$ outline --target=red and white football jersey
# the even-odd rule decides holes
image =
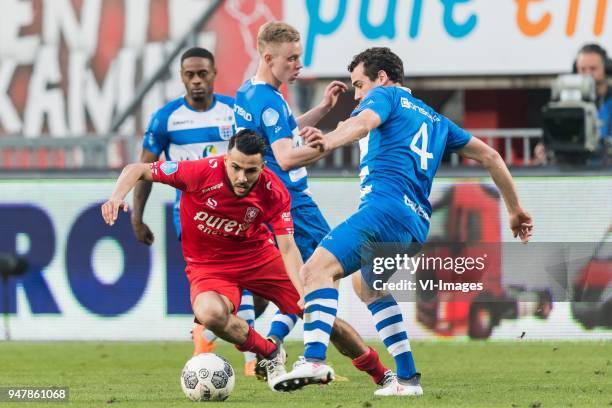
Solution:
[[[258,180],[246,197],[237,197],[232,190],[226,172],[223,156],[215,156],[199,160],[175,162],[155,162],[150,165],[154,181],[167,184],[183,191],[180,203],[180,217],[182,233],[182,245],[184,258],[188,264],[217,267],[227,270],[241,270],[247,265],[251,268],[261,265],[280,255],[274,244],[273,236],[264,223],[268,224],[276,235],[293,234],[290,195],[278,177],[265,167]]]

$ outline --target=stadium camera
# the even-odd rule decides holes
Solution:
[[[551,89],[551,101],[542,109],[543,119],[543,129],[544,143],[548,151],[552,151],[559,163],[578,164],[583,164],[591,154],[597,149],[600,137],[600,126],[597,107],[595,103],[596,97],[596,87],[592,76],[572,74],[573,75],[561,75],[554,80]]]

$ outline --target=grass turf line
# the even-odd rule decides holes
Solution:
[[[216,352],[230,360],[238,375],[234,392],[222,407],[318,407],[341,408],[356,407],[375,408],[404,406],[419,407],[553,407],[612,406],[612,342],[535,342],[525,341],[503,342],[414,342],[412,344],[418,369],[423,373],[424,396],[407,398],[401,401],[396,398],[375,398],[372,393],[376,388],[366,375],[355,370],[349,360],[332,349],[329,358],[337,373],[348,378],[349,382],[337,382],[326,387],[312,386],[291,394],[272,393],[263,382],[242,376],[243,362],[241,354],[227,343],[219,343]],[[162,343],[90,342],[0,342],[0,386],[70,386],[70,407],[108,406],[135,407],[143,406],[154,407],[193,406],[183,395],[179,383],[180,372],[192,349],[191,343],[175,342]],[[303,350],[300,342],[288,342],[289,366]],[[380,343],[374,343],[385,363],[393,368],[392,361]],[[18,406],[62,406],[57,404],[22,403]]]

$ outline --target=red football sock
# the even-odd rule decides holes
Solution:
[[[246,341],[240,345],[234,345],[238,350],[242,352],[248,351],[253,352],[260,355],[265,358],[269,357],[276,349],[278,347],[273,343],[264,338],[251,327],[250,326]]]
[[[378,384],[384,377],[384,373],[388,370],[382,363],[377,352],[373,348],[369,347],[368,351],[351,361],[358,370],[368,373],[372,378],[374,382]]]

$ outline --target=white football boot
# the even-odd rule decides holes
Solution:
[[[374,392],[374,396],[419,396],[424,393],[420,384],[420,374],[417,373],[407,380],[400,380],[394,373],[386,372],[381,384],[382,388]]]
[[[328,365],[323,362],[319,362],[307,361],[302,355],[294,364],[292,371],[282,376],[277,377],[270,385],[277,391],[287,392],[297,390],[307,385],[316,384],[326,384],[334,380],[335,374],[333,369]]]
[[[285,367],[286,359],[286,352],[282,344],[278,345],[279,349],[275,356],[269,359],[263,359],[257,364],[265,368],[266,372],[266,379],[269,386],[273,391],[277,391],[274,386],[280,376],[281,377],[287,375]]]

